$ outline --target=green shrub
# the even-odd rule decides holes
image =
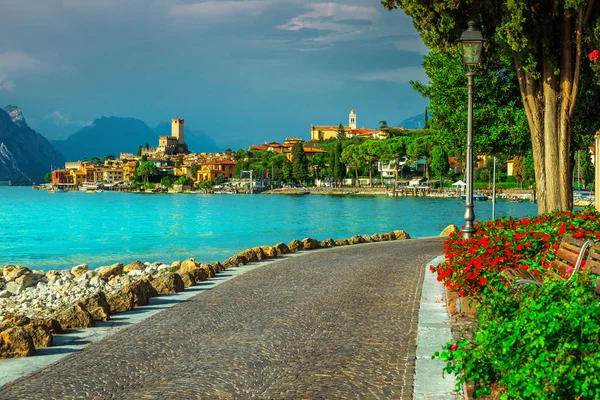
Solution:
[[[527,286],[517,293],[503,285],[503,281],[497,280],[486,288],[483,299],[478,308],[478,325],[473,331],[472,339],[447,343],[443,352],[433,355],[447,362],[445,372],[457,373],[457,388],[464,382],[473,382],[476,387],[476,396],[489,394],[491,384],[500,388],[500,399],[600,399],[600,298],[593,291],[594,280],[583,271],[575,278],[569,287],[563,281],[551,282],[540,288],[534,285]]]

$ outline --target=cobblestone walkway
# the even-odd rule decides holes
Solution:
[[[0,399],[185,399],[206,398],[215,399],[378,398],[411,399],[412,394],[419,301],[425,263],[442,253],[442,241],[437,238],[342,247],[291,258],[259,268],[190,299],[67,357],[50,366],[0,389]]]

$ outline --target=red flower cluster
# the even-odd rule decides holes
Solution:
[[[589,61],[596,62],[600,58],[600,54],[599,50],[595,50],[588,54]]]
[[[437,281],[442,281],[449,289],[458,291],[459,296],[471,295],[477,293],[492,279],[497,278],[499,273],[507,268],[519,268],[537,273],[548,267],[554,258],[563,236],[570,234],[577,238],[600,240],[600,214],[592,209],[586,209],[582,211],[559,211],[530,218],[516,219],[504,219],[477,223],[474,238],[467,240],[463,240],[461,232],[453,234],[444,243],[446,261],[432,269],[438,274]]]

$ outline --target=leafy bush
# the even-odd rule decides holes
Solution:
[[[508,218],[485,222],[479,222],[475,225],[476,231],[473,239],[464,240],[460,232],[451,235],[444,243],[446,261],[431,270],[438,273],[437,279],[451,290],[457,290],[460,297],[477,295],[492,279],[496,279],[501,271],[507,268],[518,268],[531,271],[533,273],[539,273],[549,266],[555,255],[561,240],[568,233],[577,238],[600,240],[600,214],[593,209],[588,208],[581,211],[559,211],[530,218],[516,219]]]
[[[447,343],[443,352],[433,355],[447,362],[445,372],[457,373],[457,388],[464,382],[473,382],[476,388],[475,395],[489,394],[492,386],[498,387],[500,399],[600,399],[600,353],[598,345],[600,341],[600,298],[591,290],[594,283],[584,271],[577,275],[570,286],[561,281],[549,283],[541,288],[531,285],[516,293],[495,281],[485,289],[483,299],[478,308],[478,325],[474,329],[472,339]]]

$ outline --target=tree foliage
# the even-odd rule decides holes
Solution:
[[[293,177],[296,182],[304,182],[308,177],[308,163],[306,154],[303,147],[303,143],[298,142],[293,145],[292,150],[292,163]]]
[[[341,140],[342,139],[346,138],[346,134],[344,126],[340,123],[337,132],[337,139]]]
[[[538,211],[542,213],[558,208],[563,209],[572,209],[572,165],[573,123],[578,99],[588,94],[580,89],[589,75],[600,72],[596,57],[591,56],[598,46],[600,35],[600,3],[593,0],[550,0],[541,2],[530,0],[506,0],[494,2],[486,0],[382,0],[383,5],[389,9],[400,8],[413,19],[414,24],[428,47],[447,55],[455,53],[456,42],[467,25],[467,20],[475,20],[483,35],[490,40],[486,45],[484,66],[497,66],[496,70],[508,72],[508,78],[513,70],[518,83],[523,107],[528,122],[538,193]],[[600,118],[597,114],[592,119]]]
[[[433,148],[431,164],[431,168],[433,172],[440,180],[440,186],[443,187],[443,177],[449,172],[450,166],[448,159],[448,155],[444,147],[440,145],[438,145]]]
[[[144,161],[136,168],[136,174],[139,176],[144,176],[144,180],[147,184],[149,181],[149,176],[151,175],[155,175],[158,173],[158,169],[156,165],[152,162]]]

